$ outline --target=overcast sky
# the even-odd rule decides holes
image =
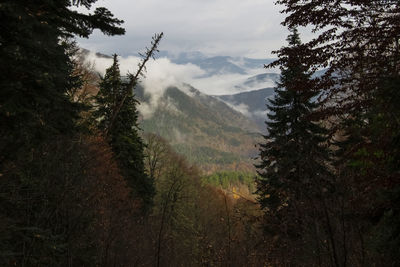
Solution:
[[[149,45],[152,35],[161,31],[165,34],[159,49],[175,53],[193,51],[200,51],[210,56],[217,55],[246,56],[256,58],[264,58],[271,57],[271,51],[280,48],[285,42],[287,31],[280,23],[284,17],[278,12],[283,8],[274,5],[274,0],[146,0],[99,0],[96,5],[106,7],[117,17],[125,21],[124,25],[127,35],[115,37],[105,36],[98,32],[94,32],[89,39],[79,39],[80,45],[85,48],[109,54],[116,53],[123,56],[134,55],[145,47]]]

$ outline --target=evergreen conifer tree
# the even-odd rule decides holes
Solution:
[[[138,122],[138,114],[136,106],[139,102],[136,100],[132,91],[126,96],[124,103],[119,110],[116,116],[113,116],[129,88],[127,88],[128,84],[123,82],[121,78],[117,56],[118,55],[114,55],[113,65],[108,69],[100,84],[100,91],[96,97],[97,107],[94,115],[98,120],[99,129],[106,133],[111,146],[116,156],[123,175],[133,190],[134,196],[142,199],[143,203],[143,207],[146,211],[151,205],[155,191],[153,181],[149,178],[145,172],[144,163],[144,143],[138,132],[139,131]],[[111,121],[114,119],[111,129]]]
[[[94,29],[99,29],[107,35],[118,35],[124,33],[124,29],[117,26],[124,22],[114,18],[109,10],[99,7],[92,13],[85,14],[72,10],[72,6],[83,6],[90,8],[97,0],[63,0],[41,0],[37,1],[17,0],[1,1],[0,8],[0,140],[0,162],[20,156],[26,152],[22,151],[18,156],[18,151],[28,149],[37,143],[46,143],[48,138],[54,139],[55,135],[71,133],[80,110],[78,106],[70,102],[66,94],[72,87],[76,86],[77,79],[72,78],[73,65],[67,52],[68,44],[64,41],[72,36],[88,37]]]
[[[275,89],[275,97],[268,106],[271,112],[268,116],[267,126],[268,134],[264,136],[265,142],[260,145],[260,154],[261,163],[257,165],[259,176],[257,183],[258,200],[265,212],[271,225],[266,225],[267,230],[270,227],[276,229],[269,229],[277,234],[277,231],[285,234],[288,239],[304,242],[303,230],[309,226],[306,222],[308,215],[316,212],[312,205],[320,201],[322,192],[327,190],[329,173],[326,166],[329,159],[328,151],[322,144],[327,141],[327,131],[309,118],[319,105],[313,100],[317,94],[313,89],[313,84],[311,79],[312,73],[304,62],[304,51],[297,30],[291,28],[291,33],[288,37],[289,46],[278,51],[279,59],[269,66],[280,65],[281,73],[280,81]]]
[[[276,2],[283,6],[286,17],[282,24],[290,27],[307,26],[318,32],[314,39],[305,44],[309,49],[309,61],[317,68],[322,67],[327,68],[325,75],[321,78],[318,87],[326,91],[326,101],[335,104],[325,105],[322,114],[327,118],[335,118],[334,125],[338,131],[339,150],[336,156],[337,188],[344,193],[347,229],[346,238],[349,260],[357,261],[362,265],[396,266],[400,264],[400,225],[399,221],[400,181],[400,157],[399,142],[400,138],[399,107],[400,94],[398,89],[400,84],[400,2],[393,0],[364,0],[354,1],[340,0],[336,1],[326,0],[317,1],[311,0],[280,0]],[[361,247],[360,253],[355,248]]]
[[[95,266],[95,252],[92,213],[85,208],[82,196],[88,177],[85,170],[86,154],[77,124],[82,106],[72,102],[68,96],[70,90],[79,86],[80,78],[73,75],[73,64],[70,56],[71,40],[75,36],[88,37],[95,28],[108,35],[124,34],[124,29],[119,27],[122,21],[114,18],[109,10],[99,7],[93,12],[80,12],[74,7],[83,6],[89,9],[97,0],[5,0],[0,2],[0,175],[0,252],[0,266]]]

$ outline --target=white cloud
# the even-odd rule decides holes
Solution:
[[[238,104],[240,105],[235,105],[231,103],[227,102],[225,102],[228,106],[237,111],[248,117],[251,117],[251,113],[249,112],[249,108],[246,104],[242,103]]]
[[[202,92],[206,94],[213,95],[226,95],[233,94],[255,90],[270,87],[274,87],[276,83],[272,80],[267,80],[260,82],[256,82],[249,84],[243,84],[246,80],[254,76],[266,72],[261,68],[259,69],[246,69],[247,74],[234,74],[230,73],[226,74],[220,74],[202,78],[194,77],[190,80],[190,84]]]
[[[235,85],[239,84],[249,75],[233,74],[223,74],[219,75],[214,75],[209,77],[201,78],[197,78],[192,79],[190,84],[204,93],[211,95],[218,95],[231,94],[235,92]]]
[[[169,59],[163,58],[153,61],[148,61],[146,77],[142,83],[145,89],[145,93],[150,94],[151,96],[150,104],[150,109],[153,110],[158,104],[159,99],[163,96],[164,93],[167,88],[172,86],[183,87],[182,84],[189,81],[192,77],[196,77],[204,74],[204,71],[197,66],[190,64],[180,65],[172,63]],[[124,62],[124,60],[121,60],[121,66]],[[147,112],[147,116],[152,114]],[[148,110],[149,108],[143,108]]]
[[[257,117],[264,118],[266,118],[266,115],[269,114],[270,111],[268,110],[257,110],[252,113]]]
[[[188,86],[183,83],[189,83],[194,78],[205,74],[205,72],[199,67],[192,64],[188,64],[180,65],[172,63],[168,58],[161,58],[156,60],[151,60],[146,64],[147,70],[145,74],[145,78],[141,79],[141,82],[145,90],[145,94],[150,95],[150,103],[142,103],[138,108],[145,117],[152,115],[159,100],[163,95],[165,91],[168,87],[175,86],[186,92],[189,92]],[[97,57],[94,53],[90,53],[86,58],[86,60],[94,64],[94,69],[102,75],[105,75],[105,70],[112,65],[112,59],[108,58]],[[135,73],[137,69],[137,66],[140,61],[140,58],[131,56],[126,58],[120,57],[119,59],[121,75],[123,76],[128,73]]]

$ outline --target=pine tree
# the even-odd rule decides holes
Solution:
[[[142,199],[144,211],[151,206],[155,191],[153,181],[149,178],[145,172],[144,163],[144,144],[142,139],[139,134],[138,117],[136,106],[139,102],[136,100],[132,91],[126,97],[124,103],[119,110],[117,115],[113,116],[127,91],[129,85],[121,80],[118,60],[116,55],[114,55],[113,65],[105,71],[106,73],[100,84],[100,90],[96,98],[97,106],[94,115],[98,120],[98,126],[100,130],[107,133],[109,142],[115,154],[123,175],[133,190],[134,196]],[[113,120],[112,127],[111,127],[111,120]]]
[[[268,134],[264,136],[265,142],[260,145],[260,154],[261,163],[257,165],[259,176],[257,183],[258,200],[264,210],[269,223],[274,222],[276,228],[270,230],[284,233],[287,239],[299,242],[304,242],[303,230],[308,227],[306,222],[311,213],[315,213],[315,208],[311,205],[317,205],[321,198],[322,193],[328,189],[328,182],[329,172],[326,167],[329,160],[328,150],[322,144],[327,141],[327,131],[317,123],[311,120],[311,115],[319,107],[314,98],[318,95],[313,89],[313,84],[311,79],[312,73],[304,62],[303,47],[296,29],[292,29],[287,39],[289,46],[278,51],[279,59],[270,66],[280,65],[281,73],[280,81],[275,89],[275,97],[268,106],[271,112],[268,116],[267,125]],[[300,248],[290,248],[295,250]]]

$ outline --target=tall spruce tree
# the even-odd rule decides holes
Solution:
[[[83,6],[89,9],[97,0],[5,0],[0,2],[0,175],[0,266],[94,266],[94,239],[89,238],[89,232],[93,232],[89,210],[85,210],[81,196],[87,176],[84,167],[84,151],[77,136],[79,132],[76,123],[82,106],[70,101],[67,92],[78,85],[79,77],[73,77],[73,65],[69,56],[69,40],[75,36],[88,37],[95,28],[108,35],[119,35],[124,33],[124,29],[119,27],[122,21],[114,18],[109,10],[99,7],[95,11],[81,12],[75,6]]]
[[[110,144],[115,154],[123,175],[132,189],[135,197],[139,197],[143,202],[143,207],[145,211],[151,206],[153,197],[155,193],[154,184],[150,177],[146,174],[144,164],[144,144],[139,134],[138,119],[138,114],[136,106],[139,102],[135,98],[132,90],[128,88],[129,84],[122,81],[120,73],[117,55],[114,54],[113,65],[106,70],[106,74],[102,79],[99,92],[96,98],[97,106],[93,116],[97,117],[99,129],[106,133]],[[126,94],[127,90],[131,90],[126,97],[124,102],[116,116],[115,113]]]
[[[268,116],[267,125],[268,134],[264,136],[265,142],[260,145],[260,154],[261,163],[257,165],[259,176],[257,183],[258,200],[265,212],[267,220],[266,229],[272,231],[274,235],[280,233],[284,236],[280,243],[290,247],[287,242],[296,242],[291,248],[283,248],[293,250],[289,254],[293,257],[299,253],[304,254],[305,249],[301,244],[305,242],[304,230],[310,226],[306,223],[316,212],[316,208],[322,197],[323,192],[327,190],[329,173],[327,169],[327,162],[329,162],[329,154],[324,144],[327,140],[326,130],[317,123],[311,120],[312,113],[318,108],[318,104],[312,99],[318,95],[313,89],[312,74],[304,60],[305,52],[296,29],[291,29],[291,33],[287,39],[289,45],[277,52],[280,59],[268,66],[280,65],[281,73],[280,81],[275,89],[275,97],[268,106],[271,112]]]
[[[357,261],[357,265],[363,265],[396,266],[400,264],[400,226],[399,219],[400,183],[399,122],[398,117],[400,74],[400,2],[396,0],[360,0],[356,1],[340,0],[336,1],[326,0],[317,1],[311,0],[280,0],[276,2],[284,7],[284,12],[287,16],[282,24],[290,27],[307,26],[319,33],[315,38],[306,44],[310,52],[309,60],[314,66],[327,68],[327,72],[320,80],[319,87],[326,90],[328,96],[326,100],[334,104],[327,105],[323,110],[326,117],[335,117],[335,123],[341,137],[340,152],[336,157],[340,163],[337,169],[341,181],[338,186],[346,194],[345,198],[347,213],[352,216],[346,216],[346,222],[351,230],[346,231],[349,251],[349,260]],[[361,254],[353,249],[361,246]]]

